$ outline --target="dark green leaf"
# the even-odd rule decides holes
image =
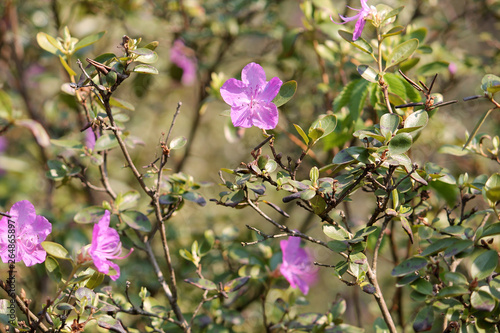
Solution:
[[[415,332],[419,332],[428,331],[432,328],[434,321],[434,312],[433,307],[430,305],[425,307],[419,311],[413,324],[413,328]]]
[[[473,241],[467,240],[459,240],[452,245],[447,248],[444,253],[444,257],[447,258],[455,255],[467,249],[473,245]]]
[[[54,282],[59,283],[61,282],[62,275],[59,264],[55,258],[49,255],[48,257],[47,255],[45,262],[44,262],[46,270],[48,275]]]
[[[246,284],[249,281],[250,277],[251,276],[244,276],[232,280],[224,284],[224,291],[228,292],[232,292],[236,291]]]
[[[206,205],[206,201],[202,195],[196,192],[188,191],[182,194],[183,199],[194,202],[203,207],[204,206]]]
[[[136,230],[147,232],[150,232],[152,227],[150,222],[147,216],[140,212],[131,210],[126,211],[120,212],[120,216],[123,221],[130,227]]]
[[[123,326],[119,320],[107,315],[102,315],[97,317],[97,322],[98,326],[103,328],[107,330],[119,333],[127,333],[127,332],[123,327]]]
[[[411,288],[420,293],[426,295],[432,296],[433,294],[433,285],[428,281],[422,278],[419,278],[419,279],[415,281],[410,284]]]
[[[451,286],[449,287],[445,287],[440,290],[439,289],[438,297],[442,298],[445,297],[454,297],[470,293],[468,289],[462,286]]]
[[[292,80],[285,83],[281,86],[280,90],[277,95],[273,100],[272,103],[273,103],[278,107],[282,106],[283,105],[293,98],[297,89],[297,82],[293,80]]]
[[[484,279],[491,275],[495,270],[497,266],[498,262],[498,253],[494,250],[487,250],[475,258],[471,266],[471,274],[472,278],[476,278],[480,280]]]
[[[388,146],[390,155],[395,154],[400,154],[404,153],[411,148],[412,142],[412,136],[408,133],[398,133],[390,141]]]
[[[394,268],[391,273],[394,276],[403,276],[417,271],[426,266],[428,262],[425,258],[421,257],[413,257],[403,261]]]
[[[49,169],[46,173],[47,177],[53,180],[61,180],[65,178],[67,176],[68,172],[67,166],[65,164],[58,160],[49,160],[47,163]]]

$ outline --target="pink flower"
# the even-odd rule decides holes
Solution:
[[[366,21],[371,14],[373,17],[376,12],[376,7],[367,5],[367,0],[361,0],[362,9],[358,9],[347,7],[359,13],[351,17],[347,17],[339,15],[344,22],[340,23],[335,22],[331,16],[331,21],[337,24],[344,24],[351,21],[356,20],[355,29],[353,35],[353,41],[356,41],[360,37],[366,22]]]
[[[0,257],[4,263],[10,263],[23,261],[27,267],[46,261],[46,252],[41,245],[53,228],[51,224],[44,216],[37,216],[34,206],[27,200],[16,202],[7,214],[11,217],[3,216],[0,222]]]
[[[277,107],[272,101],[276,96],[281,88],[282,82],[279,78],[275,77],[266,82],[266,76],[262,67],[255,63],[250,63],[242,69],[241,81],[233,78],[226,81],[223,85],[220,90],[221,95],[224,101],[231,106],[231,119],[234,126],[247,128],[254,126],[263,129],[272,129],[276,127],[279,116]]]
[[[182,84],[188,86],[192,84],[196,79],[197,61],[194,55],[194,51],[184,45],[183,41],[178,39],[179,40],[175,40],[174,44],[170,51],[170,61],[178,67],[183,70],[181,81]]]
[[[133,247],[128,254],[122,257],[118,256],[122,253],[122,246],[118,232],[114,229],[109,227],[110,221],[110,212],[106,210],[104,215],[94,227],[93,232],[92,242],[88,250],[88,254],[91,258],[98,271],[105,274],[109,274],[109,267],[113,268],[117,274],[110,277],[115,281],[120,277],[120,270],[119,266],[111,261],[115,259],[123,259],[129,256],[133,251]]]
[[[452,63],[449,63],[448,69],[451,75],[455,75],[457,71],[457,66],[454,62],[450,62]]]
[[[299,288],[301,292],[305,295],[308,293],[310,285],[312,285],[317,279],[318,268],[314,266],[312,256],[304,249],[300,247],[300,237],[289,237],[288,240],[284,240],[280,241],[280,244],[283,256],[283,262],[280,267],[280,272],[289,282],[292,288]]]

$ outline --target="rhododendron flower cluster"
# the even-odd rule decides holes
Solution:
[[[279,116],[277,106],[272,101],[277,95],[282,85],[282,81],[276,77],[272,78],[270,81],[266,81],[266,75],[264,69],[258,64],[252,62],[246,65],[242,70],[241,81],[233,78],[226,81],[223,85],[220,90],[221,95],[224,101],[231,106],[231,119],[234,126],[248,128],[254,126],[263,129],[272,129],[276,127],[278,122]]]
[[[41,244],[52,231],[52,225],[45,217],[37,215],[34,207],[28,200],[23,200],[14,204],[6,214],[10,216],[3,216],[0,222],[0,257],[4,263],[23,261],[26,266],[31,266],[45,261],[47,255]]]
[[[301,238],[297,237],[289,237],[288,240],[284,240],[280,241],[281,251],[282,249],[283,260],[280,269],[281,274],[285,277],[290,284],[292,288],[299,288],[301,292],[305,295],[307,294],[311,285],[316,282],[317,278],[318,268],[313,263],[312,256],[305,249],[300,247]]]

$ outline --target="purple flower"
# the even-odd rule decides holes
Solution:
[[[120,257],[122,250],[122,246],[118,232],[114,229],[109,227],[110,221],[110,212],[106,210],[104,215],[94,227],[93,232],[92,242],[87,252],[98,271],[108,275],[110,266],[116,271],[116,275],[111,276],[111,279],[115,281],[120,277],[120,270],[119,266],[111,261],[115,259],[123,259],[129,256],[133,251],[133,247],[127,255]],[[85,253],[82,257],[87,257]]]
[[[44,216],[37,216],[34,206],[27,200],[16,202],[7,213],[10,217],[3,216],[0,222],[0,257],[4,263],[9,263],[23,261],[27,267],[46,261],[46,253],[41,244],[52,230],[52,225]]]
[[[448,69],[451,75],[455,75],[457,71],[457,66],[454,62],[450,62],[452,63],[449,63]]]
[[[175,40],[174,44],[170,51],[170,61],[183,70],[181,81],[182,85],[191,85],[196,79],[197,61],[194,55],[194,51],[191,49],[185,46],[182,40]]]
[[[226,81],[223,85],[220,90],[221,95],[224,101],[231,106],[231,119],[234,126],[247,128],[254,126],[264,129],[272,129],[276,127],[279,116],[277,107],[272,101],[276,96],[281,88],[282,82],[279,78],[275,77],[267,82],[265,72],[261,66],[252,62],[245,66],[242,71],[241,81],[233,78]]]
[[[95,146],[96,140],[94,132],[92,128],[90,127],[84,131],[85,137],[85,141],[84,139],[85,145],[89,150],[93,151]]]
[[[359,13],[351,17],[347,17],[339,15],[344,22],[340,23],[335,22],[331,16],[331,21],[337,24],[344,24],[351,21],[356,20],[355,29],[353,35],[353,41],[356,41],[360,37],[366,22],[366,21],[371,14],[373,17],[376,12],[376,8],[372,6],[367,6],[367,0],[361,0],[362,9],[358,9],[347,7]]]
[[[310,285],[314,283],[317,279],[317,275],[318,269],[313,264],[312,256],[304,249],[300,247],[300,237],[289,237],[288,240],[284,240],[280,241],[283,257],[283,262],[280,267],[280,271],[282,274],[288,281],[293,288],[299,288],[301,292],[305,295],[308,293]]]

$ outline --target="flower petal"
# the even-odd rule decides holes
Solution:
[[[250,102],[249,97],[247,94],[247,85],[240,81],[233,78],[226,81],[223,85],[220,90],[221,95],[224,101],[231,106],[239,106],[243,104],[247,104]]]
[[[264,69],[258,64],[252,62],[248,64],[243,68],[242,73],[242,79],[243,83],[247,86],[247,94],[250,98],[255,97],[266,84],[266,77]]]
[[[34,206],[27,200],[21,200],[23,201],[16,202],[11,208],[9,212],[10,218],[16,222],[16,231],[17,237],[23,231],[25,227],[31,228],[31,225],[36,218],[36,214]]]
[[[46,257],[46,252],[40,244],[38,244],[35,248],[35,250],[30,253],[26,251],[19,251],[19,248],[18,251],[18,255],[25,264],[27,267],[32,266],[39,263],[43,263],[45,261]]]
[[[257,97],[257,99],[259,99],[267,103],[271,102],[277,95],[283,83],[279,78],[275,77],[274,76],[267,84],[263,90]]]
[[[247,128],[252,127],[252,111],[249,105],[244,105],[240,106],[234,106],[231,108],[231,112],[230,114],[232,122],[235,127],[240,127]]]
[[[268,129],[274,129],[277,125],[279,118],[279,113],[277,108],[275,104],[271,103],[261,104],[258,107],[260,108],[253,114],[252,123],[253,125],[259,128],[267,130]]]
[[[357,40],[361,35],[366,22],[367,21],[363,18],[360,18],[357,22],[355,26],[355,29],[353,35],[353,41]]]

